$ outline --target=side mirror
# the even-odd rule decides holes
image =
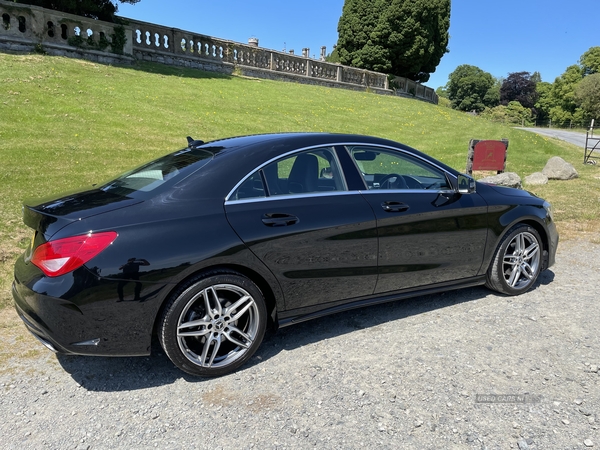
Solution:
[[[458,193],[463,194],[470,194],[476,192],[476,185],[475,180],[471,177],[465,174],[458,174]]]

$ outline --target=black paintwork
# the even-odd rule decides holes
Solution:
[[[264,293],[275,327],[350,308],[421,294],[484,283],[486,270],[504,233],[517,222],[528,222],[541,233],[546,253],[544,269],[553,263],[559,236],[543,200],[523,191],[477,184],[477,193],[458,194],[456,171],[422,153],[393,141],[363,136],[307,133],[248,136],[206,143],[194,142],[193,147],[213,154],[196,169],[193,164],[155,191],[119,195],[94,187],[51,199],[25,202],[23,221],[35,231],[34,247],[51,240],[87,233],[113,230],[119,234],[114,243],[83,267],[60,277],[47,277],[29,261],[31,248],[16,262],[13,292],[16,308],[30,330],[62,352],[104,355],[139,355],[149,353],[152,330],[163,305],[179,284],[205,270],[219,267],[237,270],[252,279]],[[335,147],[349,191],[226,201],[227,196],[240,181],[270,160],[297,150],[326,145]],[[453,188],[442,191],[369,191],[345,149],[346,144],[361,144],[407,152],[444,170]],[[95,339],[101,339],[97,345],[74,345]]]

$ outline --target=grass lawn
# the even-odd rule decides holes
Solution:
[[[157,156],[185,147],[187,135],[206,141],[231,136],[269,132],[316,131],[368,134],[396,140],[417,148],[460,170],[464,170],[469,139],[510,139],[506,169],[517,173],[522,177],[541,170],[551,156],[560,156],[574,165],[581,175],[579,179],[567,182],[552,181],[547,185],[530,190],[552,202],[563,238],[583,232],[597,232],[600,228],[600,166],[581,165],[583,150],[565,143],[415,100],[321,87],[221,75],[154,64],[141,64],[135,67],[114,67],[79,60],[39,55],[9,55],[0,53],[0,227],[0,310],[11,302],[10,286],[14,261],[30,237],[30,231],[21,222],[21,203],[24,198],[49,195],[109,178]]]

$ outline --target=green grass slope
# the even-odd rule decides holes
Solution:
[[[507,168],[523,177],[542,168],[551,156],[558,155],[575,165],[583,178],[567,183],[554,183],[534,191],[556,202],[558,220],[597,220],[600,209],[598,182],[599,168],[581,165],[582,149],[444,108],[415,100],[321,87],[220,75],[153,64],[141,64],[135,67],[114,67],[78,60],[38,55],[0,55],[0,229],[0,305],[9,302],[12,264],[31,234],[21,222],[21,201],[27,197],[44,196],[106,179],[157,156],[184,147],[188,134],[197,139],[209,140],[236,135],[292,131],[318,131],[369,134],[400,141],[423,151],[463,171],[470,138],[510,140]],[[577,208],[569,206],[571,201],[577,201]]]

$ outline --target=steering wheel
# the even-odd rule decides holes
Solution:
[[[395,173],[392,173],[385,176],[379,181],[380,189],[408,189],[407,184],[403,176]],[[387,183],[387,187],[384,185]]]
[[[416,178],[412,176],[408,175],[403,175],[405,176],[402,176],[406,184],[408,189],[426,189],[420,181]]]

